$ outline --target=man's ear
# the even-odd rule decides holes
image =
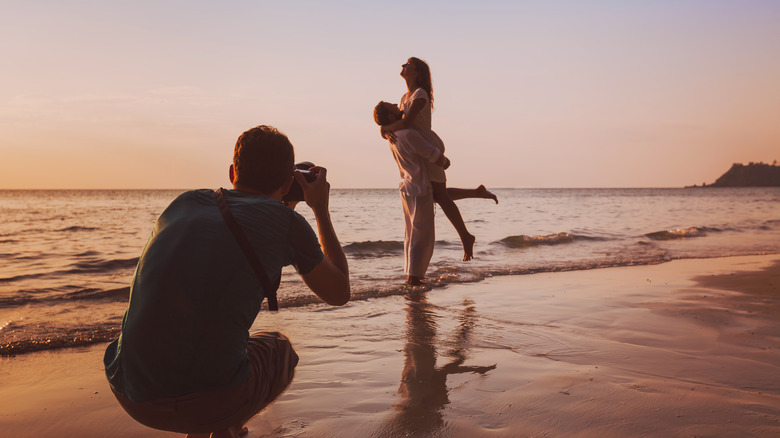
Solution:
[[[289,191],[294,180],[294,175],[291,175],[289,179],[280,187],[280,192],[282,196],[286,195],[288,191]]]
[[[234,165],[232,164],[230,164],[229,169],[229,179],[231,184],[234,184],[235,178],[235,174]]]

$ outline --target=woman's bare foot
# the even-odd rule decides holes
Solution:
[[[475,241],[475,236],[469,234],[464,238],[462,240],[464,250],[464,254],[463,261],[470,261],[473,257],[473,249]]]
[[[477,191],[480,197],[488,199],[492,199],[494,200],[496,204],[498,204],[498,200],[496,195],[489,191],[488,191],[484,185],[480,185],[479,187],[478,185]]]

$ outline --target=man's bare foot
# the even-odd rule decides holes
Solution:
[[[405,284],[411,286],[423,286],[427,285],[427,281],[426,283],[421,277],[412,276],[408,276],[407,280],[406,280]]]
[[[496,195],[489,191],[488,191],[484,185],[480,185],[477,189],[478,195],[483,198],[489,199],[493,199],[494,200],[496,204],[498,204],[498,200]]]
[[[463,261],[470,261],[473,257],[473,249],[475,241],[475,236],[469,234],[464,238],[462,240],[464,250],[464,254]]]
[[[244,436],[248,434],[248,428],[245,426],[241,426],[240,428],[236,427],[232,427],[216,432],[210,433],[194,434],[190,434],[186,435],[186,438],[234,438]]]

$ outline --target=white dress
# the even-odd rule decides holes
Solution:
[[[399,109],[406,115],[415,99],[425,99],[426,104],[412,122],[412,127],[418,131],[426,141],[434,145],[444,154],[444,144],[440,137],[431,129],[431,120],[432,120],[430,99],[427,92],[421,88],[417,88],[411,95],[408,93],[404,94],[399,105]],[[442,183],[446,182],[446,175],[443,168],[432,163],[428,162],[427,165],[428,175],[431,182],[435,182]]]

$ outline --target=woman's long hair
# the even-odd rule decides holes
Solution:
[[[408,59],[415,64],[415,69],[417,72],[417,86],[424,89],[428,94],[431,106],[433,108],[434,97],[433,95],[432,80],[429,66],[426,62],[416,57],[412,57]]]

